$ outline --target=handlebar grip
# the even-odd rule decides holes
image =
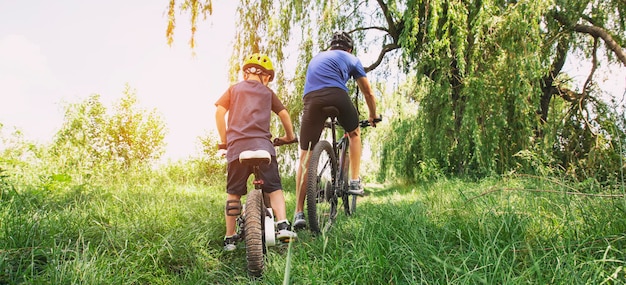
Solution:
[[[362,128],[370,126],[370,124],[369,120],[364,120],[360,121],[360,127],[362,127]],[[374,123],[377,123],[382,121],[382,115],[378,116],[380,117],[373,119]]]
[[[296,143],[298,142],[298,138],[296,138],[290,141],[284,141],[277,137],[273,141],[273,145],[276,146],[280,146],[290,144]]]

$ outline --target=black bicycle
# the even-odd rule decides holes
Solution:
[[[239,156],[239,159],[242,164],[252,166],[254,178],[253,181],[254,189],[247,194],[246,202],[237,219],[237,240],[245,240],[246,248],[247,267],[249,275],[257,277],[261,276],[264,268],[266,254],[268,246],[274,246],[280,243],[286,243],[290,240],[276,240],[276,231],[273,211],[267,197],[262,191],[263,180],[259,177],[259,167],[263,164],[269,164],[271,161],[271,154],[265,150],[243,151]],[[297,139],[287,142],[275,138],[274,146],[296,143]],[[227,204],[227,210],[237,210],[235,205]]]
[[[337,108],[332,106],[322,108],[322,112],[330,119],[325,123],[325,128],[330,129],[332,142],[325,140],[321,140],[316,144],[311,153],[309,161],[307,165],[307,180],[306,189],[307,211],[310,230],[315,233],[324,232],[328,230],[336,218],[338,211],[338,200],[341,199],[346,215],[352,215],[356,212],[357,195],[353,195],[348,192],[349,188],[349,140],[348,133],[344,132],[340,139],[337,141],[337,126],[339,125],[337,119],[339,112]],[[363,120],[359,122],[361,129],[371,125],[368,120]],[[373,121],[379,123],[382,119],[381,116]]]

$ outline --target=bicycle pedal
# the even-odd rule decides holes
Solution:
[[[295,238],[284,238],[280,240],[281,242],[287,244],[285,243],[289,243],[295,240]]]

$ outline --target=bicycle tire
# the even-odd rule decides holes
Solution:
[[[258,277],[262,275],[264,264],[265,246],[263,228],[264,230],[264,220],[265,208],[263,200],[263,194],[261,190],[254,189],[249,193],[246,201],[244,230],[245,234],[246,252],[247,265],[248,273],[252,276]]]
[[[314,233],[320,233],[329,229],[335,219],[337,212],[337,198],[334,190],[332,186],[335,182],[337,165],[336,158],[332,147],[328,141],[321,140],[317,143],[312,152],[308,163],[306,192],[307,194],[307,210],[310,230]]]
[[[354,202],[351,206],[348,192],[349,188],[349,168],[350,162],[349,157],[349,153],[347,149],[349,146],[349,142],[345,137],[339,144],[339,164],[337,178],[338,176],[338,187],[346,215],[350,215],[353,214],[356,205]]]

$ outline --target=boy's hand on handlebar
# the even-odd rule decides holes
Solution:
[[[227,150],[223,149],[219,149],[217,153],[217,156],[220,157],[225,157],[227,153]]]
[[[216,153],[218,157],[225,157],[227,153],[227,144],[218,143],[218,149],[217,153]]]

